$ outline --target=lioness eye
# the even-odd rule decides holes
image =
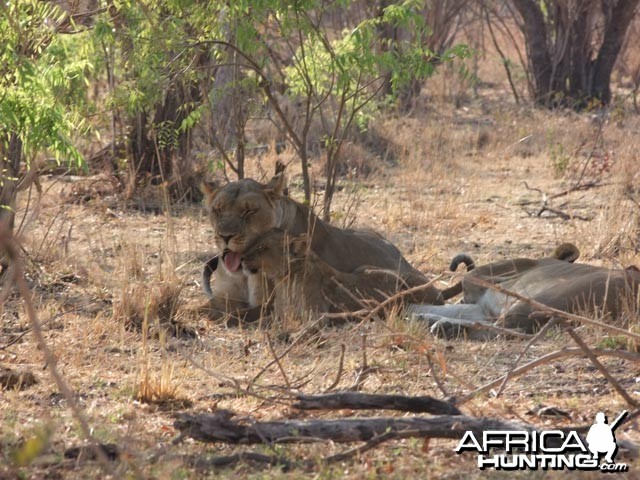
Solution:
[[[247,217],[255,213],[256,211],[256,209],[246,209],[243,214],[244,217]]]

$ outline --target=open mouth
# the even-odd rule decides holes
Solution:
[[[225,249],[222,257],[224,264],[228,271],[232,272],[236,272],[240,270],[242,257],[241,254]]]

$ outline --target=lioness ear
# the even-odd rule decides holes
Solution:
[[[306,255],[309,247],[309,242],[308,235],[305,233],[291,238],[289,244],[289,250],[291,255],[295,257],[302,257]]]
[[[283,176],[286,172],[287,165],[282,162],[281,160],[277,160],[275,166],[275,175],[282,174]],[[288,196],[289,194],[288,188],[285,184],[285,186],[282,193],[283,196]]]
[[[200,184],[200,191],[204,194],[206,201],[207,205],[210,203],[217,192],[221,186],[217,182],[213,181],[203,180]]]
[[[274,194],[278,196],[282,196],[286,188],[286,179],[283,171],[273,176],[271,180],[265,185],[265,190],[270,191]]]
[[[287,167],[281,160],[277,160],[275,166],[275,175],[282,174],[280,173],[285,173]]]

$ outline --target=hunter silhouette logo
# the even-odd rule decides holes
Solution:
[[[477,452],[478,469],[484,470],[490,468],[497,470],[597,470],[608,472],[628,472],[627,463],[613,463],[617,448],[614,432],[628,412],[625,410],[609,425],[604,412],[599,412],[595,418],[595,422],[589,429],[586,439],[573,430],[486,430],[482,432],[466,431],[455,450],[459,454],[469,451]],[[604,454],[604,462],[600,463],[600,454]]]
[[[629,413],[625,409],[611,425],[607,424],[605,413],[599,412],[596,416],[596,422],[590,428],[586,438],[589,450],[597,460],[600,453],[606,454],[605,459],[607,463],[613,463],[613,457],[617,450],[617,445],[615,440],[614,431],[622,419]]]

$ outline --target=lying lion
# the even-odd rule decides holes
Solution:
[[[260,307],[269,295],[262,282],[257,282],[255,277],[244,275],[241,265],[247,247],[253,244],[274,228],[280,229],[292,235],[309,234],[311,247],[317,256],[337,271],[351,272],[365,265],[397,272],[404,284],[411,287],[427,283],[427,278],[409,264],[395,246],[373,231],[337,228],[319,219],[309,207],[294,200],[284,194],[286,186],[284,173],[276,175],[265,185],[248,178],[223,185],[211,183],[202,184],[210,218],[215,230],[215,242],[221,254],[208,262],[203,272],[203,287],[210,299],[206,313],[212,316],[221,316],[230,311],[236,311],[253,319],[260,313]],[[431,288],[432,303],[442,304],[443,300],[437,288]],[[211,289],[209,278],[213,275],[215,280]]]
[[[634,266],[627,269],[611,269],[583,264],[572,263],[579,255],[578,249],[570,244],[562,244],[552,257],[538,259],[520,258],[502,261],[475,268],[465,275],[460,284],[451,287],[446,297],[461,291],[463,295],[462,303],[441,306],[421,305],[412,305],[409,310],[412,317],[430,322],[432,332],[447,337],[463,335],[471,339],[486,339],[494,337],[496,333],[481,326],[495,324],[508,329],[512,329],[531,334],[550,319],[548,313],[537,311],[529,304],[487,287],[473,283],[473,279],[480,279],[550,307],[570,313],[589,315],[603,315],[615,318],[620,316],[626,304],[637,305],[640,280],[640,273]],[[452,270],[460,263],[465,263],[473,269],[473,262],[466,254],[453,258]]]
[[[363,265],[350,273],[340,272],[323,260],[310,247],[310,240],[307,233],[291,237],[280,229],[274,229],[261,237],[258,241],[244,251],[242,258],[242,268],[251,281],[260,282],[266,281],[273,286],[273,306],[276,312],[283,312],[292,307],[298,312],[333,313],[354,312],[370,305],[370,300],[379,303],[406,287],[401,278],[393,272]],[[402,297],[403,301],[431,303],[438,300],[439,296],[435,296],[431,288],[424,289]]]

